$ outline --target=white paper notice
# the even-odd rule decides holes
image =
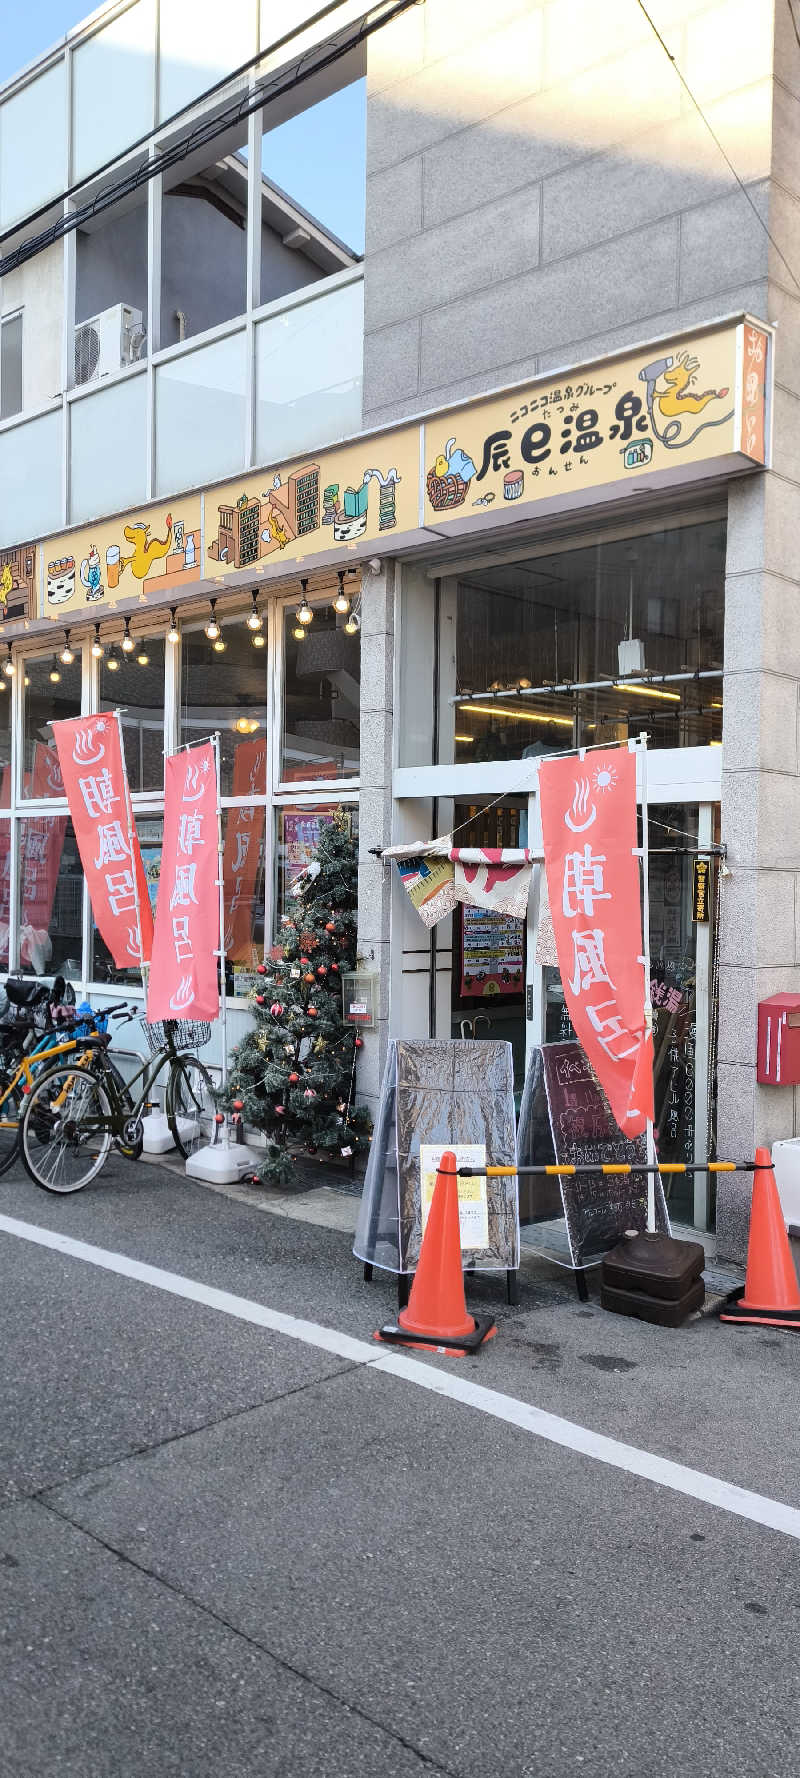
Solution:
[[[487,1184],[485,1176],[457,1179],[461,1251],[483,1249],[489,1246]],[[457,1166],[486,1166],[486,1144],[444,1144],[440,1145],[421,1145],[420,1152],[422,1230],[424,1234],[437,1176],[437,1171],[445,1152],[455,1153]]]

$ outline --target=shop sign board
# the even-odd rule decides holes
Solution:
[[[441,524],[505,507],[513,519],[529,504],[611,483],[641,484],[662,471],[737,455],[756,463],[766,462],[768,334],[755,324],[745,322],[672,340],[545,383],[540,382],[448,412],[425,424],[424,523]]]
[[[201,496],[194,494],[93,524],[52,539],[43,546],[42,615],[64,625],[103,614],[106,609],[135,598],[145,599],[150,595],[163,604],[173,594],[176,604],[186,587],[202,577],[202,551]]]
[[[370,546],[429,527],[438,532],[466,520],[494,531],[503,518],[517,520],[548,501],[607,487],[644,487],[769,462],[770,429],[771,333],[763,324],[740,317],[689,333],[683,333],[554,378],[539,379],[416,421],[252,470],[232,480],[40,540],[26,541],[0,552],[0,619],[20,617],[26,599],[32,617],[39,601],[40,615],[64,623],[140,597],[166,606],[198,580],[215,582],[251,569],[254,576],[331,551],[345,565]]]
[[[709,860],[698,858],[694,860],[693,873],[693,918],[696,923],[707,923],[709,918],[708,898],[710,867]]]

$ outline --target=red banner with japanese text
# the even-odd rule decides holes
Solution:
[[[645,992],[636,815],[636,760],[633,751],[612,749],[594,752],[590,758],[567,757],[539,764],[539,790],[546,876],[562,984],[573,1028],[608,1099],[616,1122],[626,1137],[639,1135],[653,1117],[652,1043],[645,1022]]]
[[[266,743],[264,738],[237,743],[234,756],[232,791],[234,797],[249,797],[253,799],[246,807],[231,808],[227,813],[223,867],[225,891],[225,955],[235,962],[253,963],[257,960],[253,937],[252,910],[264,831],[265,813],[263,799],[266,789]]]
[[[165,759],[165,796],[163,841],[147,1008],[148,1022],[185,1017],[215,1019],[219,1012],[219,860],[216,763],[213,743],[206,742]]]
[[[96,924],[117,968],[128,969],[150,959],[153,929],[148,893],[136,834],[128,820],[128,789],[117,720],[111,713],[54,722],[52,726],[63,783]]]

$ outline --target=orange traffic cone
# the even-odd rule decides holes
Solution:
[[[461,1354],[475,1350],[496,1331],[493,1319],[473,1317],[467,1312],[463,1280],[458,1203],[456,1158],[451,1150],[444,1154],[439,1168],[408,1306],[400,1311],[396,1321],[383,1326],[375,1337],[392,1343],[425,1346]]]
[[[756,1152],[745,1287],[721,1311],[720,1318],[725,1321],[773,1325],[800,1330],[800,1291],[785,1226],[769,1150],[759,1147]]]

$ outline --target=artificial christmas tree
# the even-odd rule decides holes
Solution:
[[[247,1125],[264,1132],[268,1142],[259,1178],[273,1184],[291,1184],[298,1153],[349,1159],[369,1144],[369,1112],[354,1107],[355,1067],[361,1038],[343,1019],[341,976],[356,963],[357,858],[346,813],[340,808],[330,821],[321,824],[316,858],[294,885],[290,897],[292,911],[281,917],[280,938],[259,968],[259,985],[253,997],[255,1024],[232,1053],[227,1106],[238,1110]]]

